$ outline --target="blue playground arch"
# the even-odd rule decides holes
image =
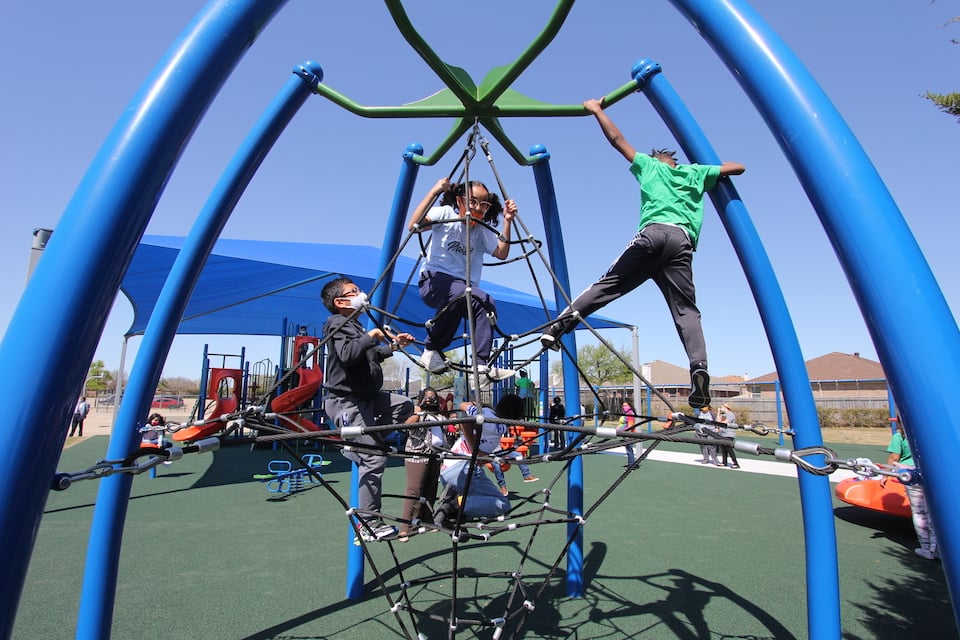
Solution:
[[[0,365],[36,383],[32,393],[11,407],[0,432],[0,448],[10,461],[0,469],[0,550],[5,570],[0,579],[0,637],[10,637],[34,542],[75,400],[73,390],[80,388],[121,280],[184,145],[226,78],[260,31],[285,4],[283,0],[211,0],[172,46],[110,133],[67,208],[43,260],[38,265],[0,345]],[[960,367],[960,333],[936,281],[890,194],[844,121],[802,64],[744,0],[672,0],[672,4],[694,25],[738,79],[781,146],[813,204],[849,280],[902,413],[913,428],[912,439],[923,470],[956,617],[959,610],[960,553],[954,524],[960,516],[960,498],[952,487],[955,451],[960,450],[960,431],[951,412],[939,412],[935,431],[925,409],[952,405]],[[309,63],[299,67],[239,151],[202,212],[161,295],[136,362],[117,422],[130,425],[145,414],[187,297],[236,200],[272,144],[323,77],[319,67]],[[757,235],[733,187],[727,184],[714,200],[749,280],[782,378],[797,449],[822,445],[802,357],[782,296]],[[77,637],[109,638],[121,535],[132,477],[118,473],[101,481],[83,590]],[[828,479],[801,473],[800,482],[806,554],[809,637],[840,638],[840,627],[836,547]],[[637,64],[628,91],[642,89],[693,160],[713,163],[717,157],[655,64],[643,61]],[[562,239],[546,149],[535,148],[527,160],[534,168],[555,268],[563,278]],[[412,145],[405,155],[384,247],[394,246],[400,233],[397,212],[406,212],[422,148]],[[123,457],[135,444],[130,430],[112,437],[108,457]],[[85,322],[63,313],[62,309],[86,308]],[[62,344],[70,344],[75,357],[62,361]],[[560,0],[557,11],[568,10],[573,0]],[[63,374],[56,378],[44,374],[55,368]]]

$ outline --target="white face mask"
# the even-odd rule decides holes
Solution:
[[[366,293],[361,291],[357,295],[349,297],[350,305],[351,309],[360,309],[368,305],[368,297]]]

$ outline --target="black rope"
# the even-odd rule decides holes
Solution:
[[[382,445],[369,445],[344,438],[342,428],[306,433],[292,432],[266,421],[275,415],[249,410],[232,414],[230,431],[244,425],[257,433],[251,442],[276,442],[337,502],[344,512],[376,580],[405,637],[418,638],[420,620],[429,619],[447,624],[449,637],[454,637],[459,627],[511,627],[511,637],[519,637],[536,605],[590,518],[662,442],[680,442],[697,444],[734,442],[732,438],[703,436],[696,432],[704,427],[732,426],[678,413],[667,417],[636,416],[633,427],[616,428],[573,423],[602,416],[575,416],[560,424],[482,416],[484,421],[520,428],[511,445],[488,454],[475,449],[468,455],[457,455],[444,446],[430,454],[435,460],[464,461],[467,473],[464,495],[468,495],[475,472],[484,464],[514,463],[504,456],[560,430],[572,434],[565,448],[526,457],[523,464],[558,463],[559,469],[543,488],[517,499],[503,516],[467,519],[461,507],[451,526],[418,520],[408,521],[397,517],[352,507],[315,466],[310,466],[292,447],[290,439],[321,441],[336,448],[351,448],[392,457],[421,457],[425,455],[396,451]],[[392,538],[385,538],[401,587],[396,599],[389,590],[387,576],[378,566],[365,538],[373,538],[370,523],[376,520],[407,522],[410,538],[422,531],[443,531],[451,537],[451,571],[408,580]],[[577,456],[596,454],[627,443],[647,443],[637,457],[581,515],[551,505],[549,498]],[[519,549],[519,559],[513,571],[462,572],[460,558],[468,543],[486,542],[499,535],[527,530],[527,540]],[[494,618],[459,616],[460,580],[480,577],[505,579],[509,584],[501,616]],[[756,445],[752,451],[786,460],[809,472],[823,476],[839,468],[865,468],[862,462],[838,459],[831,449],[817,446],[793,451]],[[57,474],[66,487],[74,479],[99,478],[114,472],[137,473],[147,467],[138,467],[139,460],[160,461],[171,457],[172,449],[142,447],[120,461],[102,461],[81,474]],[[545,576],[532,585],[524,570],[534,553],[538,536],[545,527],[571,526],[564,545],[550,564]],[[415,586],[449,578],[452,584],[449,615],[443,616],[416,606],[411,593]],[[482,422],[473,417],[363,427],[358,435],[431,426],[458,425],[482,429]],[[181,448],[184,453],[214,449],[209,442],[225,442],[224,436]],[[762,425],[742,425],[737,428],[764,435],[773,431]],[[655,431],[641,431],[645,424],[648,428],[655,422],[667,422],[669,427]]]

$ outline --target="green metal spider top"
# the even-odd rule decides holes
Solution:
[[[507,151],[514,160],[522,165],[531,164],[536,159],[521,152],[500,125],[499,117],[533,117],[583,116],[589,113],[579,104],[555,105],[529,98],[509,87],[551,42],[562,26],[575,0],[559,0],[547,24],[530,45],[510,64],[492,69],[478,86],[466,70],[446,63],[434,52],[411,23],[402,5],[402,0],[384,0],[394,21],[405,39],[447,87],[419,101],[398,106],[364,107],[316,79],[314,91],[359,116],[373,118],[432,118],[447,117],[456,119],[450,132],[432,155],[413,157],[419,164],[434,165],[476,122],[484,127]],[[605,107],[638,90],[637,82],[632,80],[605,97]]]

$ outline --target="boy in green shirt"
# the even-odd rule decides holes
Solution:
[[[637,233],[607,272],[576,298],[544,332],[539,341],[546,348],[559,349],[559,337],[574,329],[578,321],[634,289],[647,280],[652,278],[665,297],[690,363],[691,381],[690,407],[701,408],[710,404],[706,351],[692,273],[692,256],[697,244],[703,217],[703,193],[715,186],[721,177],[742,174],[746,168],[738,163],[726,162],[721,165],[678,165],[673,152],[657,148],[648,155],[637,152],[603,110],[602,99],[584,101],[583,106],[595,116],[607,140],[631,163],[630,171],[641,184],[641,215]]]

